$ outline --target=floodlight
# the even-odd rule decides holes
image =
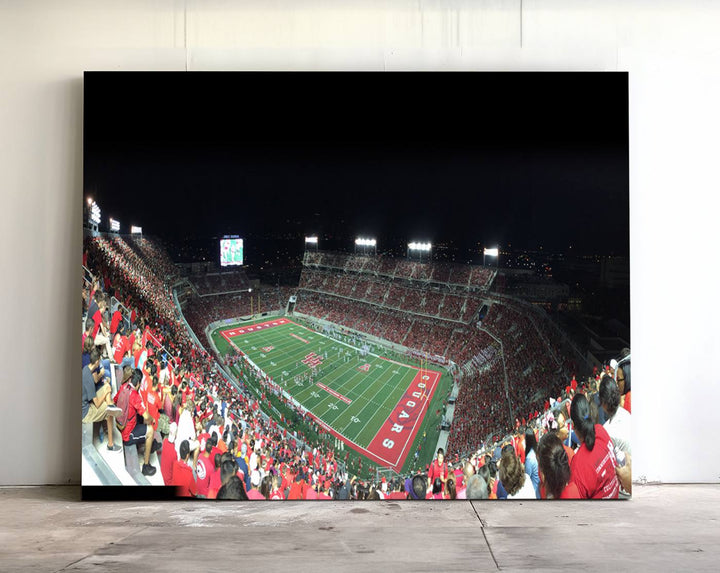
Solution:
[[[355,243],[356,245],[361,246],[376,246],[377,241],[374,239],[356,238]]]
[[[408,244],[409,249],[412,250],[424,251],[429,252],[431,249],[431,243],[427,242],[428,243],[418,242],[412,242]]]
[[[92,202],[92,198],[88,197],[87,200],[88,205],[91,205],[93,201]]]
[[[142,234],[142,227],[136,226],[131,226],[131,234]]]
[[[499,252],[498,248],[485,248],[483,254],[486,256],[493,256],[497,257]]]
[[[316,236],[311,236],[309,237],[305,237],[305,241],[306,243],[310,243],[317,244],[318,242],[318,237]]]
[[[119,232],[120,230],[120,222],[111,218],[109,219],[110,225],[111,232],[112,231]]]
[[[99,226],[101,219],[101,211],[99,207],[95,202],[91,200],[90,205],[90,221]]]

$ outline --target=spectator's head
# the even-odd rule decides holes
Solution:
[[[443,488],[443,483],[442,481],[439,477],[434,479],[432,487],[432,493],[433,495],[441,493]]]
[[[515,495],[523,487],[525,480],[525,472],[524,467],[518,456],[513,452],[506,452],[502,455],[499,472],[501,483],[509,495]]]
[[[188,440],[183,440],[180,445],[180,447],[179,451],[181,460],[186,461],[187,461],[190,454],[190,445]]]
[[[143,378],[143,374],[141,370],[139,369],[134,369],[132,377],[130,382],[133,387],[137,390],[139,388]]]
[[[90,334],[89,336],[87,336],[83,344],[83,351],[86,353],[91,354],[93,349],[95,348],[94,340]]]
[[[490,488],[491,478],[490,471],[487,464],[486,464],[479,468],[477,475],[481,477],[488,485],[488,489]]]
[[[232,475],[226,483],[222,485],[217,494],[217,499],[234,500],[247,500],[248,498],[241,480],[237,475]]]
[[[525,449],[526,455],[530,453],[534,449],[537,453],[537,443],[534,431],[531,426],[527,426],[524,431]]]
[[[556,429],[554,431],[558,437],[562,440],[567,439],[569,435],[569,431],[567,425],[566,411],[564,407],[560,407],[553,410],[553,414],[555,421],[556,425]]]
[[[122,385],[132,379],[134,373],[134,369],[133,368],[129,366],[125,366],[123,369],[123,372]]]
[[[260,492],[264,498],[269,500],[271,496],[272,492],[272,487],[273,477],[268,473],[261,481],[260,488]]]
[[[450,476],[445,483],[445,488],[448,495],[450,499],[456,499],[457,494],[456,490],[456,486],[454,478]]]
[[[616,414],[620,404],[620,393],[616,382],[611,376],[604,376],[601,382],[599,394],[601,406],[605,411],[608,417],[611,418]]]
[[[230,477],[237,474],[237,466],[234,460],[231,460],[226,459],[222,461],[221,468],[221,481],[224,485],[228,481]]]
[[[256,469],[251,472],[251,474],[250,479],[252,488],[255,489],[259,489],[259,488],[261,484],[261,479],[260,472]]]
[[[467,499],[488,499],[488,486],[484,479],[479,474],[471,475],[467,483],[466,496]]]
[[[595,425],[592,416],[590,404],[584,395],[579,393],[573,398],[571,406],[571,416],[574,426],[575,432],[580,440],[584,443],[588,450],[592,451],[595,441]]]
[[[415,475],[412,480],[410,495],[412,499],[425,499],[427,491],[427,481],[425,476],[421,475]]]
[[[619,390],[621,395],[625,395],[627,393],[631,391],[630,377],[631,371],[631,366],[630,362],[625,362],[618,368],[617,375],[617,382]]]
[[[444,461],[444,452],[443,448],[438,448],[437,453],[437,460],[439,465],[442,465]]]
[[[559,499],[563,491],[570,479],[570,468],[567,455],[560,438],[554,433],[547,433],[541,438],[537,451],[539,475],[541,480],[545,487],[546,494],[548,498]]]
[[[472,463],[471,464],[469,461],[464,464],[463,472],[464,476],[464,482],[467,483],[467,482],[470,477],[471,476],[475,474],[475,468]]]
[[[90,366],[91,370],[94,370],[98,365],[100,361],[101,357],[100,352],[96,349],[98,348],[93,348],[91,352],[90,353]]]

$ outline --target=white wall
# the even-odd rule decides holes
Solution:
[[[0,401],[3,439],[0,485],[80,482],[79,363],[77,324],[80,307],[78,267],[81,253],[82,113],[82,71],[87,70],[345,69],[492,69],[629,70],[630,87],[632,343],[635,387],[634,429],[635,475],[661,481],[718,481],[720,457],[712,455],[714,409],[720,398],[713,358],[720,355],[720,309],[708,303],[719,290],[718,267],[717,161],[720,157],[720,37],[716,30],[720,14],[717,3],[684,0],[676,2],[533,0],[520,0],[313,1],[303,0],[150,2],[122,0],[0,1],[0,267],[2,274],[0,305]]]

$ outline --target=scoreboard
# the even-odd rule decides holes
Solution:
[[[220,263],[221,267],[232,266],[239,266],[243,264],[243,239],[239,238],[224,238],[220,240]]]

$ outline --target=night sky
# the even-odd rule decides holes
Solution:
[[[331,238],[320,247],[351,247],[355,235],[378,237],[380,251],[413,240],[453,243],[460,249],[512,244],[513,249],[534,249],[593,254],[629,254],[627,73],[89,73],[85,75],[84,196],[93,196],[106,216],[120,220],[126,230],[132,223],[172,244],[187,237],[206,239],[224,234],[246,236],[246,251],[260,246],[264,238],[317,233]]]

